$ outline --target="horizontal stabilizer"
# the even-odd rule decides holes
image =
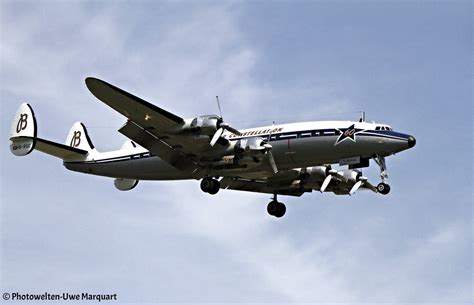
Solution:
[[[74,124],[67,138],[66,144],[62,144],[54,142],[37,137],[37,122],[32,107],[26,103],[22,103],[18,109],[13,121],[10,132],[10,149],[13,154],[17,156],[25,156],[35,149],[47,154],[66,160],[85,160],[91,151],[95,151],[86,129],[82,123],[78,122]]]
[[[37,138],[36,141],[36,145],[35,149],[48,154],[55,156],[64,160],[76,159],[84,159],[89,152],[85,150],[77,148],[46,140],[45,139]]]
[[[64,160],[77,159],[83,159],[88,155],[88,151],[72,147],[40,138],[26,137],[16,137],[12,139],[11,149],[13,153],[17,150],[22,148],[23,143],[34,142],[35,144],[34,149],[38,150],[44,153],[60,158]]]

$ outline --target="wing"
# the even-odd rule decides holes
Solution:
[[[244,191],[264,193],[273,194],[287,195],[294,196],[300,196],[306,192],[310,192],[313,190],[304,188],[287,186],[275,186],[269,185],[266,180],[251,180],[239,178],[234,178],[226,177],[220,180],[220,187],[223,189],[239,190]]]
[[[239,177],[224,177],[220,182],[221,189],[227,189],[283,195],[300,196],[306,192],[311,192],[314,190],[321,191],[324,180],[330,179],[328,184],[323,192],[331,192],[337,195],[352,195],[359,190],[370,190],[377,193],[377,188],[372,185],[366,177],[354,174],[355,179],[345,179],[342,174],[337,175],[329,172],[334,176],[318,175],[316,171],[314,177],[301,169],[291,169],[266,178],[258,179],[246,179]]]
[[[182,118],[156,106],[146,101],[106,82],[96,78],[88,77],[85,81],[88,88],[93,95],[106,104],[140,126],[152,127],[158,130],[162,131],[184,122]]]
[[[280,171],[278,174],[266,179],[254,179],[254,180],[235,177],[225,177],[220,180],[220,186],[222,189],[226,189],[246,191],[264,193],[285,195],[296,196],[300,196],[306,192],[312,192],[312,189],[305,186],[299,178],[299,170]]]
[[[85,79],[86,85],[93,95],[106,104],[129,119],[118,131],[132,140],[151,151],[165,161],[179,169],[184,170],[195,170],[198,166],[197,162],[181,151],[176,150],[176,145],[170,144],[167,140],[169,137],[165,135],[168,130],[175,128],[184,123],[184,120],[180,117],[156,106],[142,99],[99,79],[89,77]]]

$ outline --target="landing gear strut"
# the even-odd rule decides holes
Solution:
[[[377,185],[377,191],[382,194],[385,195],[389,193],[390,191],[390,187],[388,183],[387,184],[388,177],[387,166],[386,168],[385,158],[379,155],[375,155],[377,156],[374,159],[375,161],[378,165],[380,169],[380,174],[382,181],[382,182]]]
[[[267,205],[267,212],[271,215],[276,217],[279,218],[285,215],[286,211],[286,206],[282,203],[277,201],[277,194],[274,194],[272,201]]]
[[[219,191],[220,187],[220,183],[218,180],[207,177],[205,178],[203,178],[200,184],[201,190],[212,195],[216,194]]]

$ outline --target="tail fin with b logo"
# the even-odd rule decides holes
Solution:
[[[72,127],[67,137],[65,145],[75,148],[87,151],[91,151],[94,149],[94,145],[93,145],[87,132],[87,130],[84,124],[80,122],[76,122]]]
[[[10,139],[12,142],[10,145],[10,149],[13,154],[19,156],[23,156],[29,154],[35,147],[36,142],[37,128],[36,121],[32,107],[26,103],[22,103],[16,113],[11,127],[10,134]]]
[[[10,132],[10,149],[13,154],[17,156],[25,156],[35,149],[47,154],[66,160],[85,160],[89,154],[94,148],[85,128],[82,123],[76,123],[70,131],[66,145],[39,138],[37,135],[37,122],[32,107],[26,103],[20,105],[13,120]]]

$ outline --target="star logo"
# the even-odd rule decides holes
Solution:
[[[358,133],[364,131],[362,130],[358,130],[355,128],[355,124],[352,125],[346,129],[342,129],[342,130],[337,129],[340,133],[340,134],[334,145],[336,146],[337,145],[347,139],[349,139],[354,142],[356,142],[356,137],[354,136]]]

